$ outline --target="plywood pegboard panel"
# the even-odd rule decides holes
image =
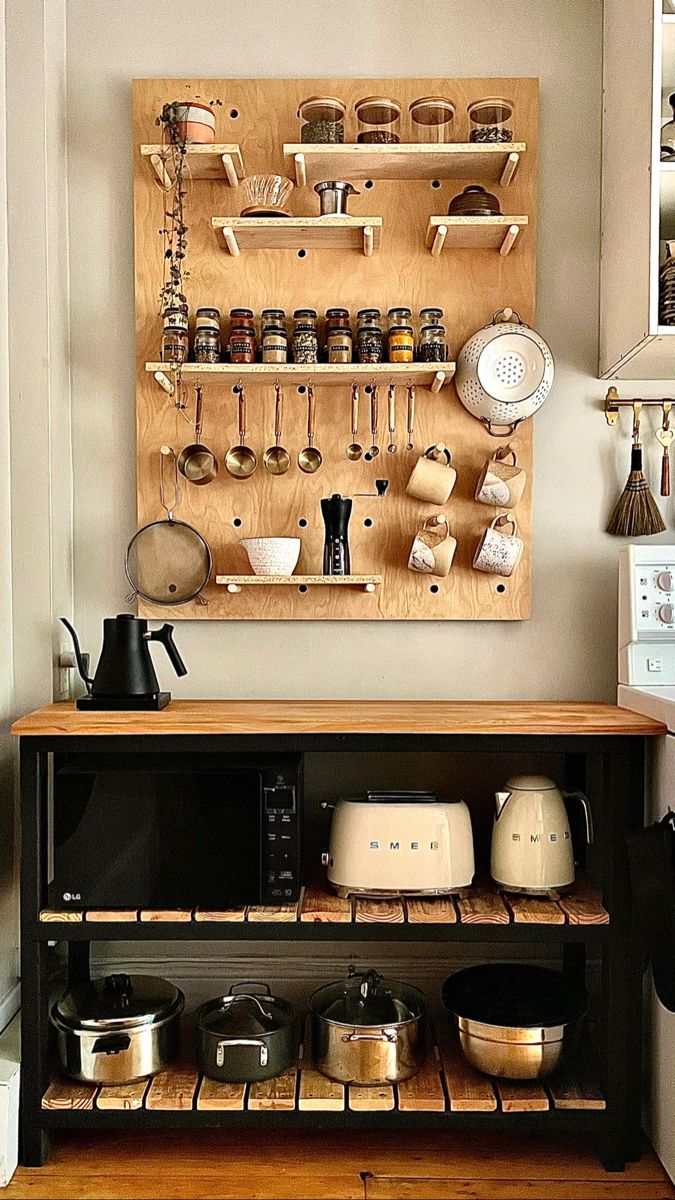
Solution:
[[[136,280],[138,523],[162,517],[158,487],[159,446],[169,442],[177,451],[192,438],[190,427],[144,365],[157,359],[161,328],[158,299],[162,278],[162,190],[140,146],[156,139],[155,117],[166,101],[189,96],[224,102],[216,107],[216,141],[241,146],[246,174],[284,171],[283,144],[299,141],[298,103],[311,94],[339,95],[348,105],[368,94],[392,95],[404,106],[422,95],[447,95],[456,102],[456,138],[468,140],[467,104],[489,94],[506,94],[515,102],[514,137],[528,147],[508,188],[494,187],[505,213],[527,214],[529,223],[506,258],[489,250],[447,249],[436,259],[424,247],[429,217],[446,212],[449,200],[470,180],[377,181],[350,200],[351,214],[383,217],[381,251],[369,258],[353,251],[309,249],[301,259],[295,250],[250,250],[235,259],[222,250],[222,236],[210,227],[213,216],[237,216],[246,202],[242,189],[230,188],[225,180],[194,180],[188,184],[188,278],[185,289],[191,309],[213,303],[225,317],[231,307],[283,307],[289,316],[295,307],[344,305],[354,313],[365,306],[442,306],[452,360],[465,340],[505,304],[517,309],[527,323],[535,319],[538,87],[535,79],[251,80],[137,80],[134,86],[134,156]],[[273,441],[273,387],[248,386],[248,442],[258,454],[259,468],[248,481],[232,480],[222,465],[227,448],[237,442],[236,401],[229,382],[204,387],[204,438],[222,464],[217,480],[205,488],[183,484],[178,517],[194,524],[209,541],[215,562],[207,609],[195,603],[173,608],[139,604],[143,616],[202,619],[521,619],[530,615],[532,422],[520,426],[513,440],[529,483],[515,513],[526,549],[513,577],[506,580],[472,571],[476,543],[495,511],[472,499],[483,461],[500,445],[461,407],[452,383],[437,393],[417,388],[415,443],[418,452],[438,440],[450,446],[459,481],[444,511],[459,545],[450,577],[444,580],[415,574],[406,565],[414,533],[434,508],[405,497],[405,485],[417,455],[405,451],[405,387],[397,388],[397,454],[386,453],[386,386],[380,386],[380,455],[374,462],[349,462],[344,452],[350,440],[350,388],[317,386],[317,443],[324,457],[324,465],[313,477],[300,473],[295,460],[306,443],[306,396],[286,385],[283,441],[294,462],[287,476],[273,477],[262,468],[262,453]],[[320,499],[336,491],[350,496],[375,490],[374,480],[383,476],[391,480],[386,499],[355,499],[350,529],[353,573],[383,575],[383,584],[373,594],[341,588],[245,588],[233,595],[215,584],[215,574],[245,574],[251,569],[238,539],[261,534],[302,537],[298,574],[320,574],[323,539]],[[310,187],[293,191],[288,205],[295,216],[318,214],[318,199]],[[362,390],[358,441],[370,445],[367,398]],[[355,139],[353,116],[348,116],[346,140]],[[402,139],[412,137],[404,123]]]

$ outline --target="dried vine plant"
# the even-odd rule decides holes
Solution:
[[[184,282],[189,276],[185,268],[188,228],[185,215],[187,151],[187,142],[181,130],[180,112],[185,110],[185,102],[172,101],[164,105],[156,123],[162,128],[162,156],[169,160],[172,182],[165,194],[171,198],[164,211],[164,223],[160,233],[163,239],[163,279],[160,291],[160,313],[171,307],[178,307],[185,304]]]

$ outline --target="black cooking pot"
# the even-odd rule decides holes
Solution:
[[[199,1067],[204,1074],[218,1081],[237,1083],[262,1081],[282,1074],[295,1063],[297,1055],[297,1040],[295,1028],[295,1011],[290,1003],[272,995],[268,984],[244,982],[232,985],[228,994],[206,1002],[197,1012]],[[263,993],[255,995],[254,988]]]

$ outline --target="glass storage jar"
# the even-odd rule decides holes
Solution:
[[[340,329],[351,329],[350,314],[348,309],[344,308],[331,308],[326,310],[325,317],[325,329],[326,335],[335,330]]]
[[[230,312],[231,329],[238,328],[248,329],[255,334],[254,311],[246,308],[233,308]]]
[[[357,141],[361,143],[378,144],[396,144],[400,142],[400,129],[401,105],[396,101],[382,97],[368,97],[358,101],[355,105],[358,127]]]
[[[263,309],[261,315],[261,331],[263,335],[269,329],[275,329],[282,328],[285,332],[285,325],[286,315],[284,310],[280,309]]]
[[[374,308],[359,310],[357,313],[357,330],[369,327],[381,328],[381,313],[379,309]]]
[[[196,328],[194,342],[194,357],[196,363],[219,363],[221,358],[221,342],[219,329],[207,327]]]
[[[187,360],[189,344],[187,330],[176,326],[168,326],[163,329],[161,348],[161,362],[182,364]]]
[[[296,320],[293,335],[293,354],[294,362],[300,364],[316,364],[318,360],[318,338],[315,323]]]
[[[346,111],[346,106],[340,99],[332,97],[310,97],[301,103],[298,110],[298,116],[303,123],[301,129],[301,143],[344,143],[344,119]]]
[[[256,341],[254,331],[245,325],[233,326],[230,333],[230,362],[235,363],[254,363],[256,354]]]
[[[435,323],[424,325],[421,330],[418,351],[418,360],[422,362],[445,362],[447,358],[447,349],[445,333],[445,328],[440,324]]]
[[[391,308],[388,312],[388,326],[390,330],[393,328],[412,325],[412,309],[405,307]]]
[[[446,143],[453,140],[452,133],[455,106],[450,100],[440,97],[425,97],[414,101],[409,107],[414,141],[428,143]]]
[[[300,308],[295,310],[294,309],[293,318],[295,323],[308,324],[316,330],[317,322],[317,310],[310,308]]]
[[[384,358],[384,341],[381,327],[374,325],[362,325],[358,330],[356,344],[356,354],[358,363],[381,363]]]
[[[352,362],[353,344],[351,330],[343,327],[344,328],[335,328],[328,332],[326,339],[327,359],[329,363],[348,363]]]
[[[414,360],[414,342],[413,329],[411,325],[401,325],[390,328],[388,339],[388,361],[394,363],[398,362],[409,363]]]
[[[262,363],[285,363],[287,359],[288,338],[286,330],[283,326],[273,326],[269,325],[264,328],[262,336]]]
[[[430,325],[440,324],[444,315],[444,309],[437,307],[428,307],[420,310],[420,319],[422,327]]]
[[[196,310],[195,325],[195,329],[208,328],[220,331],[220,312],[217,308],[211,307],[201,307]]]
[[[164,327],[180,328],[188,331],[188,307],[186,303],[185,305],[168,307],[162,313]]]
[[[513,133],[510,123],[512,119],[514,108],[513,102],[499,97],[490,97],[475,102],[468,106],[468,112],[470,124],[470,141],[485,143],[507,143],[513,141]]]

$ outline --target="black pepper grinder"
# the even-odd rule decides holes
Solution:
[[[348,530],[352,509],[352,498],[345,497],[335,492],[331,497],[321,499],[321,509],[325,527],[325,536],[323,558],[323,575],[343,576],[351,574],[351,565]],[[388,479],[376,479],[376,492],[357,494],[359,496],[371,496],[384,497],[389,484]]]

